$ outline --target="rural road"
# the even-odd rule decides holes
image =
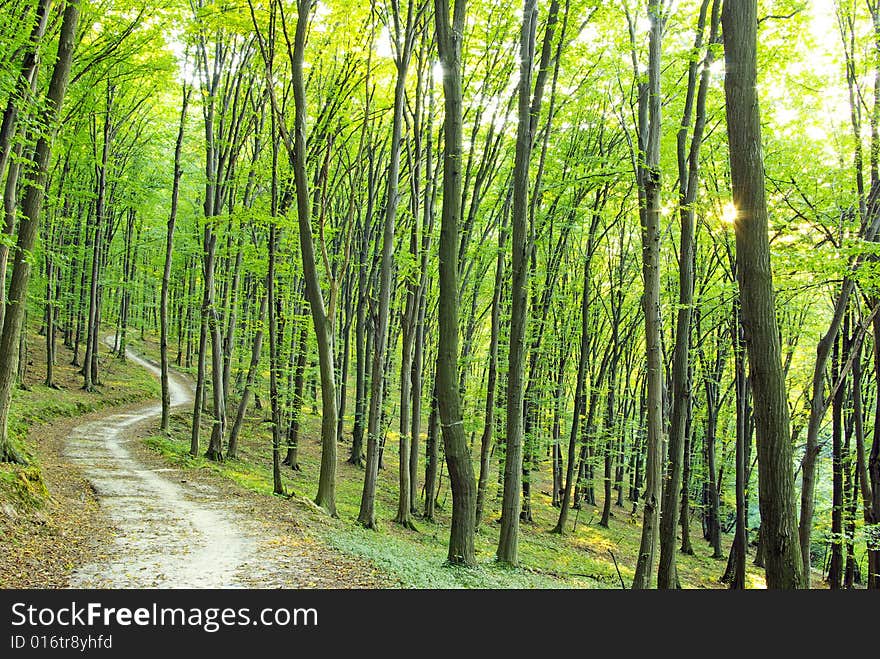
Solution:
[[[172,470],[152,467],[141,461],[129,446],[137,440],[134,431],[139,424],[160,417],[161,403],[154,403],[135,410],[109,416],[76,426],[66,442],[64,453],[67,459],[78,464],[94,488],[101,504],[115,530],[115,538],[92,563],[79,568],[71,575],[70,586],[76,588],[224,588],[247,587],[244,577],[246,563],[256,561],[258,530],[249,528],[246,520],[229,508],[218,494],[203,486],[182,483]],[[193,393],[189,383],[173,371],[170,376],[172,406],[182,406],[192,402]],[[160,369],[129,350],[127,358],[157,375]]]

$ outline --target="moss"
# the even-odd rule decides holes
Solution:
[[[0,501],[12,503],[17,510],[41,508],[49,494],[42,477],[41,470],[37,464],[33,463],[25,466],[12,464],[0,464]]]

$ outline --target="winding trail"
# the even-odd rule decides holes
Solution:
[[[92,563],[78,568],[70,578],[71,588],[220,588],[253,587],[253,567],[261,558],[257,553],[260,531],[251,520],[246,519],[214,490],[173,477],[175,470],[153,467],[142,461],[129,446],[136,441],[135,427],[161,416],[161,403],[153,403],[128,412],[116,414],[76,426],[66,442],[64,454],[67,459],[78,464],[92,485],[116,532],[113,543]],[[169,374],[172,406],[177,408],[193,401],[192,387],[181,375],[173,372]],[[128,349],[127,358],[159,376],[160,369]],[[278,587],[282,583],[260,583],[264,587]]]

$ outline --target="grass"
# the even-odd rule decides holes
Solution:
[[[572,513],[565,536],[549,533],[558,516],[540,479],[533,488],[533,523],[522,525],[519,545],[520,567],[505,567],[493,561],[498,539],[498,502],[494,495],[494,474],[487,502],[488,516],[475,540],[479,566],[469,569],[446,566],[450,505],[447,477],[442,478],[436,523],[416,518],[417,531],[406,530],[393,522],[397,506],[397,447],[389,437],[384,456],[385,468],[380,470],[376,506],[379,530],[367,530],[356,523],[362,488],[363,471],[345,462],[350,447],[340,442],[337,475],[337,520],[324,520],[316,533],[339,550],[369,559],[411,588],[618,588],[631,585],[640,537],[639,519],[631,520],[630,509],[616,508],[608,530],[597,525],[602,510],[589,506]],[[240,438],[239,458],[218,463],[189,455],[190,427],[186,413],[173,416],[170,435],[153,435],[146,440],[148,445],[180,468],[210,470],[255,493],[272,496],[271,442],[269,425],[263,421],[266,411],[251,410]],[[284,491],[298,497],[314,497],[320,465],[319,416],[311,413],[307,400],[304,436],[299,445],[300,473],[283,466]],[[678,555],[678,567],[683,587],[720,588],[719,579],[726,562],[711,558],[709,546],[698,537],[698,524],[693,540],[694,556]],[[756,588],[763,584],[762,572],[749,565],[749,579]],[[290,505],[299,505],[305,519],[314,513],[294,499]],[[203,442],[208,433],[207,424],[203,430]],[[725,545],[732,539],[725,535]]]

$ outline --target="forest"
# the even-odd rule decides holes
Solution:
[[[203,477],[223,484],[209,512],[220,516],[246,491],[254,507],[206,530],[213,566],[251,546],[221,531],[284,518],[316,542],[304,565],[320,565],[322,548],[351,562],[351,586],[426,585],[658,588],[877,589],[880,585],[880,8],[878,0],[173,0],[0,0],[0,177],[4,205],[0,245],[0,452],[1,550],[11,562],[30,533],[20,525],[41,498],[129,529],[104,462],[123,435],[139,446],[113,479],[137,491],[171,468],[181,492]],[[50,474],[70,471],[92,482],[97,513],[53,488]],[[96,409],[152,402],[138,418],[98,417]],[[185,506],[129,531],[130,541],[187,513]],[[89,412],[92,426],[83,436],[56,419]],[[169,509],[175,501],[142,491],[144,505]]]

